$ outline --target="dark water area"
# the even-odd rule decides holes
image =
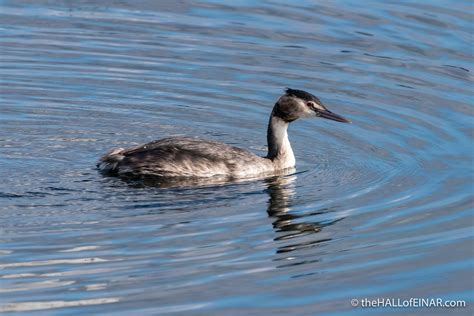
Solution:
[[[473,6],[471,1],[320,1],[242,1],[232,2],[210,1],[2,1],[0,12],[1,41],[0,168],[0,313],[7,315],[85,315],[104,314],[137,315],[366,315],[402,314],[407,315],[474,315],[473,231],[473,99],[472,78]],[[289,135],[297,161],[296,173],[251,181],[167,188],[127,182],[98,174],[94,167],[98,157],[113,147],[126,147],[169,136],[197,136],[236,145],[262,155],[266,154],[266,126],[271,108],[285,87],[304,89],[317,95],[330,109],[353,120],[351,125],[322,120],[301,120],[290,125]],[[436,298],[467,301],[465,308],[361,308],[363,298]],[[358,299],[359,307],[351,307],[351,299]]]

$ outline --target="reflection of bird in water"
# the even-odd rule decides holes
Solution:
[[[296,178],[296,174],[288,177],[280,177],[267,179],[268,189],[267,191],[270,197],[267,211],[270,216],[276,218],[276,220],[273,224],[274,228],[279,231],[302,232],[309,231],[316,232],[320,230],[320,226],[319,223],[296,223],[293,221],[304,216],[289,213],[290,208],[289,206],[291,197],[295,195],[294,185],[294,181]]]
[[[305,234],[319,233],[324,227],[331,225],[343,219],[342,218],[328,222],[323,223],[315,221],[303,221],[306,218],[326,213],[330,210],[326,209],[300,214],[291,213],[291,205],[295,192],[294,183],[298,175],[291,175],[289,176],[282,176],[265,179],[268,185],[269,201],[267,211],[269,216],[275,219],[273,226],[277,233],[286,232],[287,234],[281,235],[275,238],[275,241],[280,240],[289,240]],[[279,247],[277,253],[291,252],[297,249],[312,247],[320,243],[330,241],[330,238],[319,239],[292,244]]]
[[[275,253],[287,253],[302,249],[315,247],[320,244],[332,240],[328,236],[321,232],[325,227],[333,224],[343,219],[343,218],[334,219],[329,221],[310,221],[316,216],[321,215],[332,211],[329,207],[311,212],[296,212],[296,209],[292,210],[293,200],[296,194],[295,185],[297,174],[288,174],[294,172],[294,168],[287,170],[279,176],[269,177],[263,180],[267,187],[265,191],[269,196],[267,210],[268,216],[274,220],[272,224],[277,235],[274,239],[275,242],[285,242],[285,244],[280,243]],[[234,193],[229,195],[228,190],[213,190],[211,191],[207,188],[215,188],[221,185],[230,185],[237,192],[245,192],[246,183],[249,183],[249,179],[242,179],[236,183],[230,183],[223,179],[219,182],[214,177],[211,182],[207,179],[175,179],[172,181],[168,181],[158,178],[148,178],[139,180],[129,179],[123,179],[133,187],[141,187],[174,188],[172,192],[177,190],[191,194],[196,201],[200,199],[198,197],[201,193],[203,198],[209,198],[210,191],[212,193],[212,199],[215,200],[222,198],[234,200],[236,197]],[[306,261],[297,261],[293,260],[289,265],[293,265],[306,263]],[[291,258],[286,256],[275,260],[285,260]],[[244,191],[238,188],[242,186]],[[290,256],[294,259],[294,253]]]
[[[288,89],[277,101],[270,116],[267,133],[268,153],[266,157],[260,157],[248,151],[219,142],[183,137],[174,137],[162,139],[132,148],[117,148],[102,157],[97,166],[102,172],[124,176],[140,177],[149,176],[171,178],[210,177],[221,176],[233,179],[259,175],[269,175],[295,166],[295,158],[287,134],[288,124],[300,118],[313,118],[320,117],[341,122],[349,122],[348,120],[328,110],[317,97],[304,91]]]

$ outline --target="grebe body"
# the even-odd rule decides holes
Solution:
[[[280,97],[276,103],[270,116],[267,133],[268,153],[265,157],[258,156],[246,150],[219,142],[187,137],[171,137],[158,140],[131,148],[115,148],[101,158],[97,165],[102,172],[122,176],[148,176],[172,178],[183,177],[195,177],[202,178],[220,176],[235,178],[253,177],[262,174],[273,174],[295,166],[295,157],[289,141],[287,130],[288,124],[300,118],[320,117],[341,122],[349,122],[348,120],[328,110],[316,96],[301,90],[286,89],[285,94]]]

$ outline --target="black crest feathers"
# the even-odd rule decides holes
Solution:
[[[310,93],[307,92],[302,90],[297,90],[289,88],[285,88],[287,89],[285,91],[286,95],[293,96],[297,97],[306,101],[316,101],[319,105],[320,103],[320,99]]]

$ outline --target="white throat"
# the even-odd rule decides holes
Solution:
[[[267,158],[271,159],[275,165],[275,168],[281,169],[290,168],[295,166],[295,158],[288,138],[287,129],[289,124],[279,117],[272,115],[270,118],[267,135],[268,147],[268,151]]]

